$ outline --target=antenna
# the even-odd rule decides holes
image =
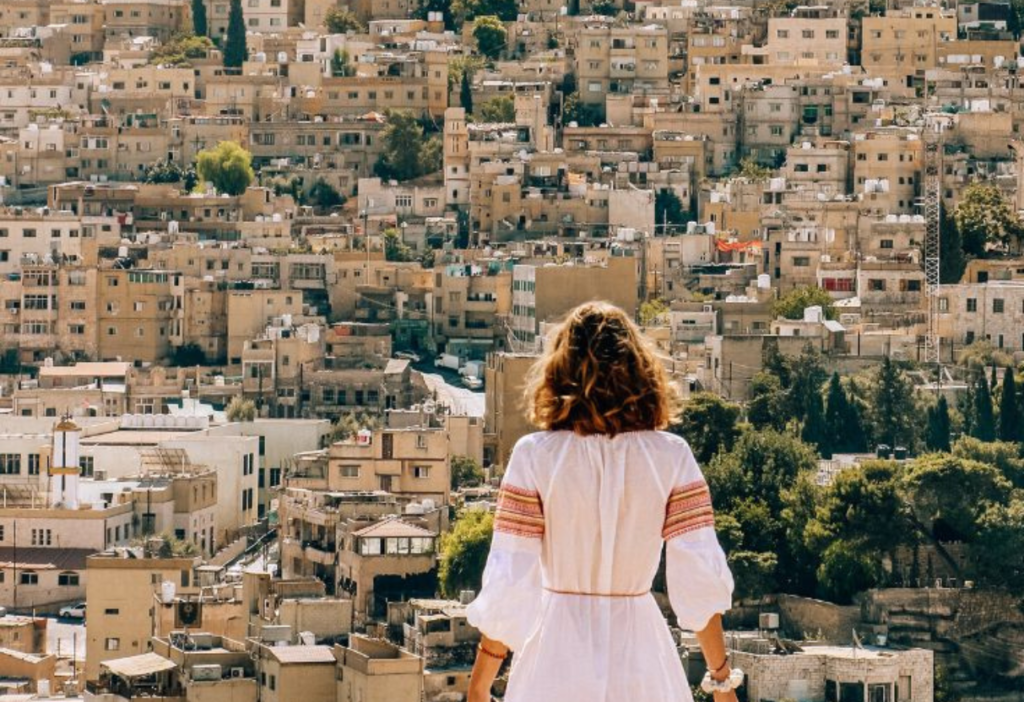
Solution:
[[[925,362],[940,365],[941,348],[939,335],[938,300],[940,289],[940,260],[941,240],[940,223],[942,158],[944,136],[942,120],[930,116],[926,118],[923,130],[924,142],[924,214],[926,225],[924,248],[924,264],[928,326],[925,342]]]

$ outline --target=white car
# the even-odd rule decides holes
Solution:
[[[59,616],[62,618],[85,619],[86,613],[86,603],[83,602],[65,606],[59,610]]]
[[[400,359],[409,360],[410,362],[417,363],[421,360],[420,356],[412,352],[399,351],[394,354],[396,358]]]
[[[462,377],[462,383],[467,389],[474,390],[478,390],[482,388],[484,384],[483,381],[475,376],[468,375]]]

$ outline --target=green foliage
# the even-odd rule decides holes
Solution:
[[[383,426],[380,416],[367,412],[347,412],[337,418],[333,425],[330,439],[331,443],[350,440],[361,430],[365,429],[373,431]]]
[[[355,68],[351,65],[351,61],[348,52],[340,49],[336,49],[331,58],[331,75],[334,77],[351,77],[356,75]]]
[[[855,594],[876,586],[880,579],[880,563],[870,555],[863,552],[855,545],[838,539],[829,546],[822,555],[822,561],[817,573],[821,595],[831,601],[841,604],[850,604]]]
[[[193,24],[193,31],[196,36],[204,37],[208,35],[208,26],[205,0],[191,0],[191,8]]]
[[[251,422],[255,420],[256,416],[256,404],[251,400],[245,399],[240,396],[234,396],[228,404],[225,410],[226,419],[231,422]]]
[[[776,300],[772,307],[772,314],[776,317],[794,320],[802,320],[804,316],[804,310],[809,307],[816,306],[821,306],[825,317],[831,320],[836,319],[837,313],[832,297],[827,291],[816,287],[804,287],[795,289]]]
[[[450,468],[451,488],[454,491],[466,487],[475,487],[481,485],[485,479],[485,475],[483,470],[479,463],[473,458],[466,456],[452,456]]]
[[[388,228],[383,233],[385,256],[386,260],[392,262],[406,262],[414,260],[415,256],[412,250],[402,239],[400,231],[394,228]]]
[[[346,198],[332,185],[320,177],[312,186],[307,197],[307,202],[312,205],[323,210],[327,210],[344,204]]]
[[[919,430],[918,423],[919,416],[912,383],[904,372],[886,356],[877,372],[870,405],[870,417],[876,442],[885,444],[891,447],[902,446],[912,450],[916,445]]]
[[[756,182],[766,181],[771,177],[772,173],[771,169],[760,165],[752,158],[747,158],[741,160],[736,175],[741,178]]]
[[[852,401],[842,384],[838,373],[834,372],[828,385],[825,421],[826,442],[829,450],[836,453],[858,453],[867,450],[868,446],[860,411],[856,403]]]
[[[179,367],[198,366],[205,365],[206,359],[203,349],[197,344],[193,342],[190,342],[175,348],[172,359],[172,364]]]
[[[729,553],[727,559],[735,581],[735,596],[739,598],[756,598],[773,591],[776,585],[775,573],[778,566],[778,557],[771,552],[734,551]]]
[[[669,307],[663,300],[655,298],[641,303],[639,310],[639,323],[643,326],[651,326],[663,321],[664,315],[669,312]]]
[[[508,35],[505,26],[499,17],[492,15],[485,15],[475,18],[473,29],[473,36],[480,53],[492,59],[497,59],[506,48]]]
[[[463,71],[460,83],[460,106],[464,109],[467,116],[471,115],[473,112],[472,85],[472,78],[469,71]]]
[[[345,34],[351,32],[358,33],[364,31],[363,25],[353,13],[349,10],[339,6],[335,6],[328,9],[324,17],[324,24],[326,29],[329,34]]]
[[[383,133],[383,146],[379,161],[375,165],[375,174],[382,178],[402,181],[412,179],[438,170],[443,155],[440,140],[436,138],[426,139],[423,128],[412,114],[407,112],[387,112],[388,124]]]
[[[157,161],[147,167],[142,178],[143,182],[152,184],[171,183],[182,183],[182,189],[187,192],[191,191],[199,180],[194,168],[183,169],[176,164],[165,161]]]
[[[591,3],[591,10],[593,14],[608,17],[614,17],[619,13],[620,9],[614,0],[596,0]]]
[[[1013,243],[1018,245],[1024,232],[1024,227],[1011,204],[1004,196],[999,188],[991,182],[983,181],[971,184],[966,188],[954,214],[955,224],[962,238],[963,248],[966,253],[973,256],[984,256],[989,246],[1005,247]]]
[[[676,193],[671,188],[661,188],[655,194],[655,210],[656,224],[685,225],[693,218]]]
[[[240,68],[248,58],[246,31],[241,0],[231,0],[230,4],[227,33],[223,53],[223,65],[228,68]]]
[[[977,535],[976,546],[971,549],[973,575],[991,585],[1006,587],[1017,593],[1024,592],[1024,499],[1019,492],[1007,504],[991,504],[981,515],[977,522]]]
[[[237,142],[225,141],[218,144],[215,148],[202,151],[197,155],[196,170],[201,181],[212,183],[218,192],[230,195],[242,195],[256,177],[251,165],[252,155]]]
[[[1008,367],[1013,361],[1011,356],[998,348],[991,342],[987,340],[978,340],[963,349],[959,357],[959,364],[971,368],[977,369],[992,366]]]
[[[170,40],[154,49],[148,61],[152,65],[183,67],[191,66],[191,60],[205,58],[214,47],[213,43],[208,37],[200,35],[179,34],[174,36]]]
[[[994,466],[1013,484],[1016,489],[1024,489],[1024,454],[1019,444],[998,441],[984,442],[969,436],[961,436],[953,446],[953,454],[958,457]]]
[[[493,515],[482,510],[465,510],[459,517],[450,531],[442,537],[439,573],[439,583],[442,594],[447,597],[456,598],[461,590],[470,590],[479,591],[493,533]]]
[[[787,395],[777,374],[769,372],[760,372],[751,379],[751,397],[747,406],[747,420],[757,429],[770,428],[780,432],[785,428],[788,418]]]
[[[511,22],[517,19],[519,11],[517,0],[453,0],[450,8],[457,24],[468,21],[472,21],[485,16],[494,16],[503,22]]]
[[[177,538],[167,531],[159,536],[160,542],[155,555],[160,558],[190,558],[199,555],[198,547],[191,541]]]
[[[731,446],[739,436],[738,424],[741,412],[739,405],[729,403],[714,393],[701,392],[693,394],[686,404],[679,423],[671,428],[673,432],[685,438],[689,444],[698,462],[704,465],[724,448]]]
[[[413,14],[414,18],[426,20],[431,12],[439,12],[443,14],[445,29],[452,30],[457,29],[451,6],[451,0],[421,0]]]
[[[944,206],[940,210],[940,284],[959,284],[967,264],[963,248],[963,240],[954,217],[949,217]]]
[[[819,390],[814,390],[807,396],[804,411],[804,420],[801,430],[801,439],[810,445],[815,446],[823,457],[831,458],[833,451],[829,440],[824,411],[824,404]]]
[[[514,123],[516,116],[514,99],[510,96],[499,96],[488,101],[481,105],[477,113],[480,122],[489,123]]]
[[[973,415],[971,423],[971,435],[983,441],[993,441],[996,437],[996,427],[991,393],[988,381],[983,373],[979,373],[974,384],[973,397]]]
[[[567,127],[572,121],[581,127],[588,127],[599,126],[605,119],[603,104],[588,104],[581,102],[578,92],[566,93],[562,108],[562,124]]]
[[[1007,442],[1016,442],[1022,440],[1022,418],[1015,378],[1013,368],[1009,367],[1006,371],[1003,378],[1000,395],[999,430],[999,440]]]
[[[925,445],[931,451],[950,452],[951,426],[948,403],[944,395],[940,395],[937,403],[928,409],[927,420],[927,426],[925,438]]]

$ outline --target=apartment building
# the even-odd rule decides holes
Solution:
[[[749,56],[763,56],[766,63],[776,65],[799,64],[840,66],[847,61],[847,17],[837,16],[827,7],[796,7],[788,17],[773,17],[768,20],[767,40],[763,51],[751,50],[743,52]]]
[[[437,51],[426,52],[396,56],[380,56],[368,55],[359,66],[357,75],[352,77],[323,77],[311,111],[317,114],[356,117],[370,112],[407,111],[423,117],[442,118],[447,107],[448,89],[447,54]]]
[[[505,348],[508,334],[508,317],[511,311],[512,274],[508,267],[496,262],[484,262],[483,266],[474,264],[450,264],[436,274],[430,310],[433,342],[447,353],[470,359],[484,359],[489,351]]]
[[[443,428],[423,427],[411,427],[398,429],[380,429],[364,433],[347,441],[333,443],[328,449],[328,472],[327,488],[332,491],[349,492],[382,490],[410,500],[432,500],[437,504],[448,504],[450,497],[450,457],[448,433]]]
[[[495,352],[488,356],[485,372],[485,403],[483,465],[506,466],[515,443],[523,436],[535,430],[526,418],[523,408],[523,398],[527,373],[537,359],[535,355]]]
[[[980,340],[988,341],[998,348],[1013,352],[1024,351],[1024,284],[1018,280],[1004,280],[991,279],[980,284],[974,282],[942,286],[938,306],[942,336],[949,339],[954,346],[965,346]]]
[[[911,88],[922,82],[925,70],[934,67],[937,63],[939,46],[954,41],[957,36],[957,20],[955,14],[935,6],[917,6],[888,12],[883,16],[869,16],[862,19],[862,33],[861,64],[872,75],[883,76],[894,84]]]
[[[579,27],[576,42],[575,66],[581,103],[603,105],[607,94],[655,95],[668,95],[669,83],[668,34],[666,28],[656,25],[622,27],[597,22]]]
[[[337,661],[337,702],[418,702],[422,699],[424,666],[423,659],[393,644],[361,635],[352,635],[347,646],[336,645],[334,650]]]
[[[181,320],[185,280],[179,272],[162,270],[128,270],[112,268],[102,270],[99,275],[97,294],[98,356],[105,360],[159,361],[167,358],[174,346],[180,344]]]
[[[190,16],[187,0],[102,0],[101,4],[103,8],[105,37],[107,41],[121,37],[150,36],[163,43],[176,34],[186,30],[186,21]]]
[[[855,193],[862,194],[862,200],[867,208],[885,214],[912,214],[916,212],[916,199],[919,195],[923,168],[923,146],[919,135],[916,131],[897,128],[859,132],[855,134],[851,146],[853,165],[853,186]]]
[[[50,4],[50,23],[71,26],[72,59],[84,61],[101,61],[106,36],[104,30],[105,14],[103,5],[89,0],[59,0]]]

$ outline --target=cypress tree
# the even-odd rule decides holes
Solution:
[[[849,450],[849,442],[846,435],[847,423],[851,410],[849,401],[840,381],[839,374],[835,371],[831,377],[828,388],[825,421],[826,434],[832,451],[845,452]]]
[[[193,31],[196,36],[207,36],[208,32],[208,27],[205,0],[192,0],[191,5],[193,24]]]
[[[966,260],[963,249],[962,237],[953,217],[947,215],[944,205],[940,210],[940,283],[945,284],[958,284],[962,278],[966,265]]]
[[[827,459],[832,457],[833,449],[829,442],[826,427],[826,421],[822,399],[820,392],[814,392],[805,398],[805,417],[801,435],[802,440],[817,447],[820,454]]]
[[[464,70],[462,76],[460,88],[460,103],[468,117],[473,111],[473,106],[471,84],[471,79],[468,70]]]
[[[223,57],[223,66],[231,68],[240,68],[248,57],[246,34],[241,0],[231,0],[226,40]]]
[[[981,373],[977,382],[974,395],[974,409],[973,436],[982,441],[993,441],[996,437],[996,431],[990,386],[983,373]]]
[[[999,440],[1013,442],[1021,441],[1021,419],[1019,402],[1013,368],[1009,367],[1004,374],[1000,403],[999,432]]]
[[[929,449],[935,451],[947,452],[951,451],[950,438],[950,420],[948,404],[945,396],[940,395],[937,404],[928,409],[928,418],[926,438],[926,444]]]

